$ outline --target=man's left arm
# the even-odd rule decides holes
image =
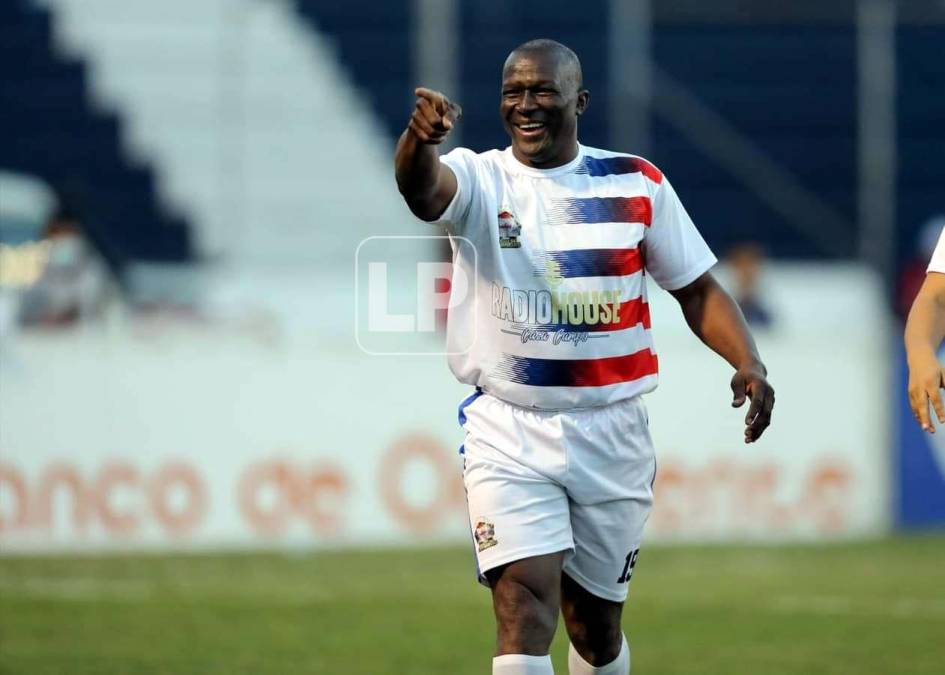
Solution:
[[[745,420],[745,443],[755,442],[769,425],[775,400],[774,390],[766,379],[767,373],[741,311],[729,294],[723,289],[709,272],[705,272],[694,281],[680,288],[669,291],[679,303],[687,323],[700,340],[730,363],[736,370],[731,382],[733,396],[732,407],[741,407],[748,398],[750,404]]]

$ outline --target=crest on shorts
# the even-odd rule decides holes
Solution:
[[[499,242],[501,248],[520,248],[522,243],[518,240],[521,234],[521,226],[508,208],[504,208],[499,211],[498,218]]]
[[[498,542],[495,535],[494,523],[482,517],[477,519],[474,529],[474,536],[479,553],[491,547],[496,546]]]

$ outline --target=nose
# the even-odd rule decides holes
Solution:
[[[516,107],[518,112],[524,112],[534,110],[537,106],[536,100],[531,91],[525,90],[522,95]]]

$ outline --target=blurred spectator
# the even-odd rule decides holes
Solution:
[[[939,214],[929,219],[921,228],[916,238],[913,256],[903,267],[898,278],[896,297],[896,311],[899,317],[904,321],[926,277],[926,270],[933,252],[945,225],[945,214]]]
[[[44,180],[32,175],[0,169],[0,347],[7,345],[16,328],[22,290],[32,285],[39,278],[45,254],[38,242],[41,231],[56,207],[57,199],[54,191]]]
[[[754,327],[769,328],[773,322],[773,316],[760,297],[760,278],[762,274],[765,257],[764,251],[760,244],[749,242],[734,245],[726,254],[726,262],[731,270],[733,283],[733,296],[738,303],[748,323]]]
[[[63,326],[98,317],[101,313],[109,286],[109,278],[107,268],[99,254],[89,242],[78,219],[69,211],[61,209],[49,220],[43,232],[43,241],[47,247],[45,264],[38,280],[25,291],[19,309],[19,322],[25,326]]]

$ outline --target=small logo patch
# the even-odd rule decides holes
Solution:
[[[501,248],[520,248],[522,243],[518,240],[521,234],[521,226],[509,209],[502,209],[498,215],[499,243]]]
[[[479,553],[498,544],[495,534],[494,523],[481,517],[477,521],[474,530],[474,535]]]
[[[564,279],[561,273],[561,266],[559,262],[553,259],[549,258],[546,262],[544,277],[550,288],[557,288],[562,283]]]

